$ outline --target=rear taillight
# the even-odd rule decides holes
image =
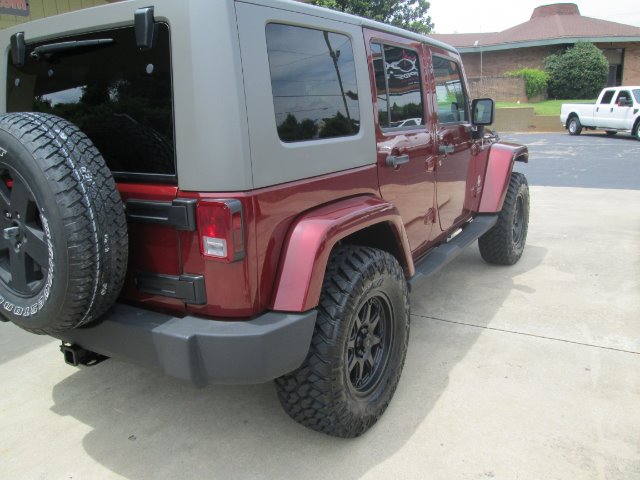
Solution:
[[[197,205],[198,230],[200,241],[201,253],[206,257],[231,262],[243,259],[245,255],[244,220],[241,201],[234,199],[225,199],[223,200],[200,200]]]

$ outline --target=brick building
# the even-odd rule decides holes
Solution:
[[[434,34],[432,37],[455,46],[462,55],[467,75],[472,83],[478,85],[482,78],[483,92],[499,99],[510,100],[520,95],[514,93],[517,83],[502,78],[505,72],[516,70],[523,67],[542,69],[545,57],[568,47],[579,41],[592,42],[600,48],[609,61],[610,68],[608,85],[640,85],[640,27],[633,26],[582,16],[576,4],[569,3],[561,3],[536,7],[529,21],[501,32],[456,34]]]
[[[0,0],[0,28],[6,28],[22,22],[28,21],[81,9],[105,4],[111,2],[108,0],[7,0]]]

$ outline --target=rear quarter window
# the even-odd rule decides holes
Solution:
[[[31,111],[55,114],[75,124],[90,138],[102,154],[115,177],[164,176],[169,180],[175,180],[175,167],[169,27],[165,24],[158,24],[156,45],[151,50],[139,50],[136,44],[134,28],[130,27],[63,38],[36,44],[28,44],[26,65],[17,69],[9,59],[7,95],[7,111]],[[33,54],[38,46],[95,39],[111,40],[98,45],[69,49],[38,55]]]
[[[354,57],[350,38],[346,35],[315,29],[273,23],[266,26],[266,38],[270,71],[270,76],[278,136],[284,143],[356,135],[359,131],[360,117]]]

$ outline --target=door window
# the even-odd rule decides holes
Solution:
[[[436,94],[438,107],[439,123],[444,124],[468,122],[468,113],[466,95],[463,86],[461,71],[457,63],[451,60],[433,55],[433,62],[434,74],[436,82]]]
[[[632,104],[632,99],[631,95],[629,91],[620,91],[616,99],[616,105],[621,106],[626,106],[630,101]]]
[[[371,48],[376,85],[376,93],[378,109],[378,121],[381,128],[390,129],[414,128],[418,126],[424,125],[424,115],[418,52],[407,48],[376,43],[372,43]]]
[[[604,94],[600,102],[600,104],[604,104],[606,105],[610,104],[613,97],[615,93],[615,90],[609,90],[604,93]]]

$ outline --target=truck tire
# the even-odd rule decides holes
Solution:
[[[577,116],[572,116],[569,120],[567,126],[568,131],[570,135],[578,135],[580,134],[582,130],[582,126],[580,121]]]
[[[637,120],[634,126],[634,128],[632,132],[634,137],[637,139],[635,140],[640,140],[640,120]]]
[[[25,330],[40,334],[52,334],[94,322],[115,302],[123,284],[128,254],[127,229],[123,206],[112,176],[101,155],[86,136],[74,125],[54,115],[39,113],[12,113],[0,115],[0,261],[0,319],[11,321]]]
[[[408,288],[403,271],[394,257],[385,252],[367,247],[343,246],[333,252],[325,275],[316,324],[308,356],[302,365],[293,372],[276,379],[279,399],[285,411],[295,420],[305,426],[330,435],[347,438],[359,436],[370,428],[385,411],[396,389],[405,360],[409,336],[410,316]]]
[[[478,239],[479,248],[482,258],[488,263],[502,265],[513,265],[519,260],[525,247],[528,229],[529,213],[529,192],[527,180],[523,174],[514,172],[511,176],[506,197],[496,225]]]

